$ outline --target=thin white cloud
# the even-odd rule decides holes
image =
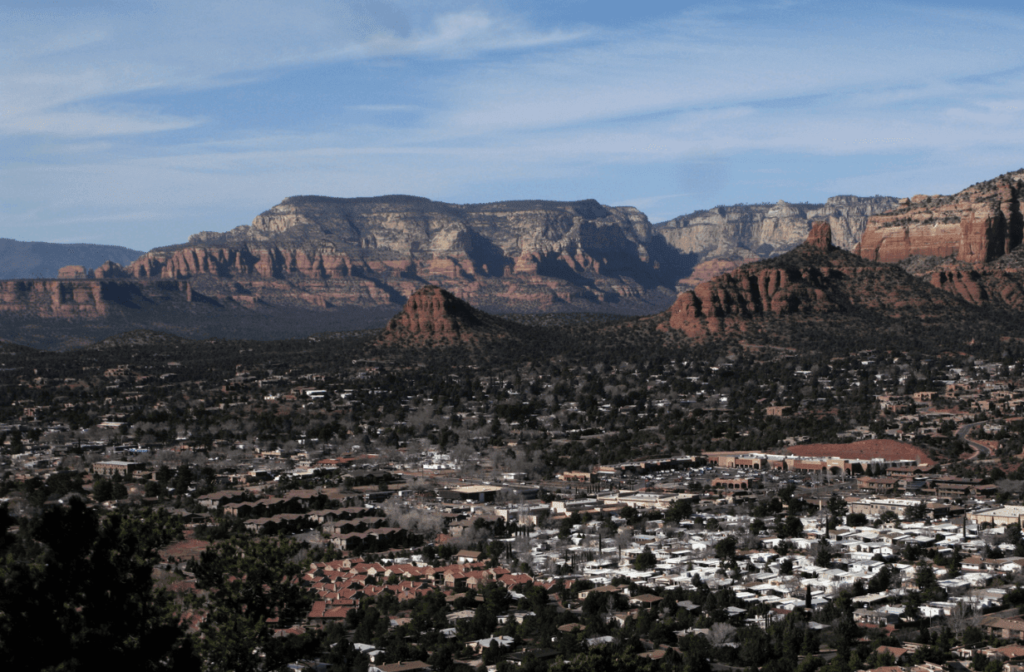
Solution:
[[[621,200],[630,195],[656,209],[651,219],[674,217],[685,200],[676,178],[652,183],[647,197],[636,180],[618,197],[601,191],[592,180],[643,171],[678,174],[709,156],[736,176],[742,169],[789,186],[795,174],[776,167],[774,157],[799,154],[837,160],[869,155],[917,156],[927,167],[904,166],[835,185],[824,175],[807,175],[807,188],[847,193],[906,192],[915,184],[956,185],[955,170],[969,171],[973,181],[1024,150],[1024,73],[1006,69],[1019,60],[1017,19],[887,4],[884,17],[867,12],[841,19],[841,28],[815,3],[796,11],[783,4],[763,11],[791,12],[792,23],[762,22],[735,7],[686,12],[671,21],[611,28],[537,27],[511,13],[452,3],[439,5],[352,3],[255,6],[153,5],[154,15],[79,17],[86,38],[75,40],[71,29],[52,39],[0,45],[0,136],[38,136],[76,148],[61,165],[50,157],[36,165],[29,154],[0,164],[0,203],[19,203],[31,222],[77,225],[80,211],[110,213],[110,227],[138,247],[174,243],[201,229],[231,229],[287,195],[310,193],[343,196],[408,193],[438,198],[481,191],[511,198],[538,195],[501,190],[505,184],[541,185],[545,197]],[[317,126],[316,132],[238,127],[211,141],[200,127],[219,113],[215,105],[203,108],[201,117],[168,109],[113,104],[143,92],[173,92],[185,99],[193,91],[231,85],[248,92],[284,68],[337,61],[353,69],[391,59],[416,61],[423,80],[383,98],[352,96],[341,106],[358,121]],[[157,233],[130,229],[133,213],[162,213]],[[166,144],[114,137],[191,129]],[[764,165],[739,167],[729,158],[756,153]],[[159,40],[137,29],[156,23],[167,28]]]
[[[0,133],[13,134],[46,134],[82,138],[142,134],[189,128],[201,124],[201,119],[192,119],[163,115],[138,115],[84,111],[57,111],[22,115],[0,119]]]
[[[65,119],[63,105],[85,105],[94,100],[143,92],[214,88],[262,78],[282,68],[338,61],[402,57],[463,59],[486,53],[556,44],[576,39],[579,34],[560,30],[538,31],[509,15],[486,13],[472,8],[430,13],[413,3],[359,2],[258,3],[246,2],[212,3],[204,2],[156,3],[122,17],[97,10],[44,22],[26,20],[0,27],[0,92],[4,93],[0,116],[0,133],[65,133],[82,127]],[[93,109],[93,120],[105,130],[84,135],[104,135],[122,128],[124,133],[139,133],[186,127],[195,121],[171,120],[167,114],[139,115],[130,123],[119,114]]]
[[[393,104],[361,104],[347,106],[347,109],[370,112],[405,112],[423,109],[417,105]]]
[[[923,11],[907,9],[903,18],[915,29],[909,32],[905,25],[859,25],[848,31],[816,32],[817,24],[776,24],[771,26],[737,23],[734,16],[688,15],[661,25],[604,33],[596,43],[534,54],[503,64],[488,63],[460,76],[445,97],[467,102],[452,115],[450,110],[439,110],[436,124],[483,135],[504,131],[543,129],[738,104],[767,104],[789,98],[873,93],[879,96],[900,88],[919,89],[910,96],[958,91],[956,79],[1004,67],[1006,55],[1001,49],[979,49],[977,39],[999,45],[1000,37],[1013,41],[1013,30],[985,25],[987,36],[967,37],[955,43],[943,38],[946,27]]]

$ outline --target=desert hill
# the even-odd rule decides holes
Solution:
[[[654,226],[635,208],[606,206],[592,200],[570,202],[528,201],[457,205],[408,196],[364,198],[291,197],[256,217],[251,224],[222,233],[195,233],[187,243],[154,250],[125,265],[109,261],[87,272],[79,266],[64,269],[57,280],[0,280],[0,338],[37,347],[60,348],[91,343],[124,331],[147,329],[188,337],[279,339],[383,326],[423,286],[437,287],[487,313],[655,315],[671,306],[671,312],[643,323],[662,322],[665,329],[697,339],[719,334],[745,333],[766,340],[774,334],[847,333],[929,333],[963,324],[1006,323],[1024,308],[1018,193],[1019,173],[974,186],[957,197],[914,198],[898,203],[890,198],[835,197],[822,205],[737,206]],[[937,218],[959,222],[956,258],[920,257],[921,251],[951,252],[950,244],[929,242],[925,230]],[[462,339],[463,323],[454,320],[431,337],[439,343]],[[862,221],[868,227],[858,256],[845,251]],[[406,315],[403,336],[424,337],[414,318]],[[809,216],[827,215],[826,227],[811,228]],[[891,255],[900,239],[915,256]],[[795,243],[810,230],[811,241],[772,258]],[[744,258],[770,257],[738,269]],[[870,257],[902,261],[905,270]],[[693,290],[678,294],[677,285],[694,282]]]
[[[655,228],[636,208],[605,206],[593,200],[571,202],[527,201],[458,205],[409,196],[354,198],[292,197],[255,217],[252,223],[223,233],[205,232],[192,235],[187,243],[155,249],[126,264],[111,260],[89,271],[77,265],[63,269],[60,279],[186,282],[190,290],[223,305],[327,311],[339,309],[397,310],[418,287],[434,283],[486,310],[498,313],[604,312],[628,315],[651,314],[672,305],[681,279],[700,280],[732,268],[741,260],[769,255],[794,247],[807,233],[810,215],[828,216],[847,238],[855,234],[868,214],[892,207],[894,198],[835,197],[822,206],[736,206],[674,220]],[[100,299],[82,302],[72,297],[52,301],[52,315],[85,319],[104,315],[100,288],[88,290]],[[26,290],[0,292],[0,309],[15,310]],[[29,294],[54,294],[54,284],[30,288]],[[695,263],[707,261],[694,273]],[[70,292],[86,292],[83,285]]]
[[[529,201],[457,206],[407,196],[352,199],[294,196],[256,217],[251,224],[225,233],[197,233],[185,244],[154,250],[123,266],[109,261],[87,272],[80,267],[64,268],[59,279],[0,281],[0,337],[38,347],[67,347],[96,341],[121,331],[149,329],[190,337],[207,337],[272,339],[383,326],[420,286],[437,285],[489,312],[650,314],[668,307],[676,297],[675,281],[692,270],[687,257],[665,243],[642,213],[631,207],[606,207],[594,201],[563,202]]]

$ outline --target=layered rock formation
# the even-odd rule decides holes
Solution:
[[[53,280],[10,280],[0,282],[0,315],[22,315],[45,318],[74,318],[97,319],[109,315],[114,305],[123,305],[144,296],[144,291],[133,283],[68,278],[65,272],[65,279]],[[160,283],[158,289],[163,292],[181,292],[184,299],[188,292],[186,283]]]
[[[736,206],[677,220],[656,229],[634,208],[604,206],[594,201],[568,202],[528,201],[455,206],[410,196],[358,199],[292,197],[231,232],[194,234],[186,244],[153,250],[125,266],[110,261],[88,271],[78,263],[62,269],[58,280],[0,282],[0,337],[46,348],[142,327],[187,336],[284,338],[319,332],[382,326],[419,288],[431,284],[488,312],[592,312],[650,314],[674,305],[665,326],[699,337],[745,328],[782,315],[882,315],[909,311],[926,314],[941,303],[987,305],[997,295],[1000,307],[1024,309],[1024,284],[1015,280],[1020,264],[980,271],[972,266],[929,267],[925,282],[843,251],[862,219],[895,203],[891,198],[834,197],[825,205]],[[971,219],[990,223],[970,230],[965,248],[986,258],[1016,247],[1020,226],[1015,177],[1004,185],[975,191],[999,199],[998,206]],[[462,329],[414,315],[393,328],[414,337],[430,333],[439,344],[461,340]],[[774,259],[736,269],[745,256],[772,255],[793,245],[798,234],[811,242]],[[838,226],[811,226],[808,217],[824,212]],[[687,276],[696,283],[693,291],[679,295],[675,288]],[[440,298],[416,298],[427,313]],[[920,200],[899,210],[928,205]],[[971,212],[982,212],[983,197]]]
[[[609,310],[628,313],[650,312],[671,303],[676,279],[689,272],[688,259],[666,244],[639,210],[628,207],[606,207],[594,201],[571,202],[522,201],[476,205],[453,205],[412,197],[346,198],[293,197],[256,217],[252,224],[223,233],[203,233],[192,236],[187,244],[154,250],[124,268],[110,263],[93,271],[94,278],[183,279],[208,296],[244,303],[300,304],[321,308],[398,306],[419,287],[431,282],[492,311]]]
[[[952,196],[918,196],[900,201],[898,207],[891,212],[871,217],[856,252],[865,259],[887,263],[899,262],[914,256],[949,257],[968,264],[990,262],[1016,249],[1024,239],[1024,220],[1021,213],[1023,170],[976,184]]]
[[[353,307],[342,310],[323,310],[308,306],[270,305],[216,299],[193,290],[189,281],[173,280],[85,279],[0,281],[0,339],[37,348],[54,349],[82,346],[128,331],[146,329],[192,338],[276,339],[304,337],[317,333],[356,329],[379,328],[394,312],[393,308],[365,309]]]
[[[918,196],[902,200],[896,210],[871,219],[857,252],[864,258],[899,264],[906,271],[972,305],[1016,312],[1024,310],[1024,220],[1021,213],[1022,187],[1024,171],[1016,171],[971,186],[952,196]]]
[[[104,337],[119,330],[147,328],[188,336],[283,338],[331,330],[361,329],[384,324],[419,287],[434,283],[490,312],[607,312],[623,314],[651,314],[672,304],[676,280],[690,272],[692,261],[664,242],[641,212],[629,207],[606,207],[594,201],[560,202],[530,201],[472,205],[449,205],[409,196],[356,199],[294,197],[257,216],[251,224],[223,233],[200,233],[185,244],[154,250],[125,265],[108,261],[89,271],[79,264],[61,268],[59,279],[0,284],[0,337],[20,335],[18,324],[35,321],[23,343],[48,346],[78,341],[78,332]],[[47,331],[41,325],[55,319],[72,319],[76,324]]]
[[[524,327],[510,323],[478,310],[449,292],[436,286],[428,285],[417,290],[407,301],[401,312],[391,319],[378,340],[381,345],[402,347],[429,348],[463,345],[479,345],[511,338],[517,333],[523,331]]]
[[[683,253],[697,254],[701,261],[716,260],[742,262],[765,258],[790,250],[804,241],[814,220],[829,221],[837,247],[851,251],[859,241],[869,217],[893,209],[897,203],[897,198],[879,196],[866,198],[853,196],[837,196],[828,199],[825,204],[792,204],[782,201],[772,204],[723,206],[682,216],[655,226],[667,242]]]
[[[868,261],[834,246],[828,222],[818,222],[813,225],[805,243],[784,255],[746,265],[681,294],[670,310],[663,328],[681,331],[691,338],[698,339],[757,331],[764,335],[777,328],[789,328],[800,323],[836,330],[870,330],[871,325],[909,319],[919,328],[964,319],[965,306],[956,298],[935,288],[897,267]]]

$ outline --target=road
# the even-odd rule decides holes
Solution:
[[[984,422],[978,422],[964,425],[957,430],[956,437],[964,440],[967,445],[976,452],[975,458],[980,457],[983,459],[990,457],[989,450],[986,446],[975,441],[969,440],[968,436],[973,429],[986,423]]]

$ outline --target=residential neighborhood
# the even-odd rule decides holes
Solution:
[[[532,366],[487,373],[469,367],[441,375],[365,360],[319,371],[314,363],[247,366],[198,372],[167,356],[90,367],[58,377],[14,369],[3,417],[3,504],[13,525],[76,501],[103,515],[156,510],[175,531],[159,549],[152,578],[176,603],[182,629],[208,639],[215,613],[203,566],[233,544],[287,544],[300,613],[266,620],[276,640],[317,642],[315,656],[290,661],[291,669],[411,670],[576,668],[588,651],[612,664],[685,666],[692,669],[765,668],[790,658],[803,668],[1011,671],[1024,660],[1024,558],[1020,404],[1024,402],[1020,364],[913,358],[901,354],[862,353],[844,360],[803,365],[793,356],[760,361],[666,361],[645,366]]]

